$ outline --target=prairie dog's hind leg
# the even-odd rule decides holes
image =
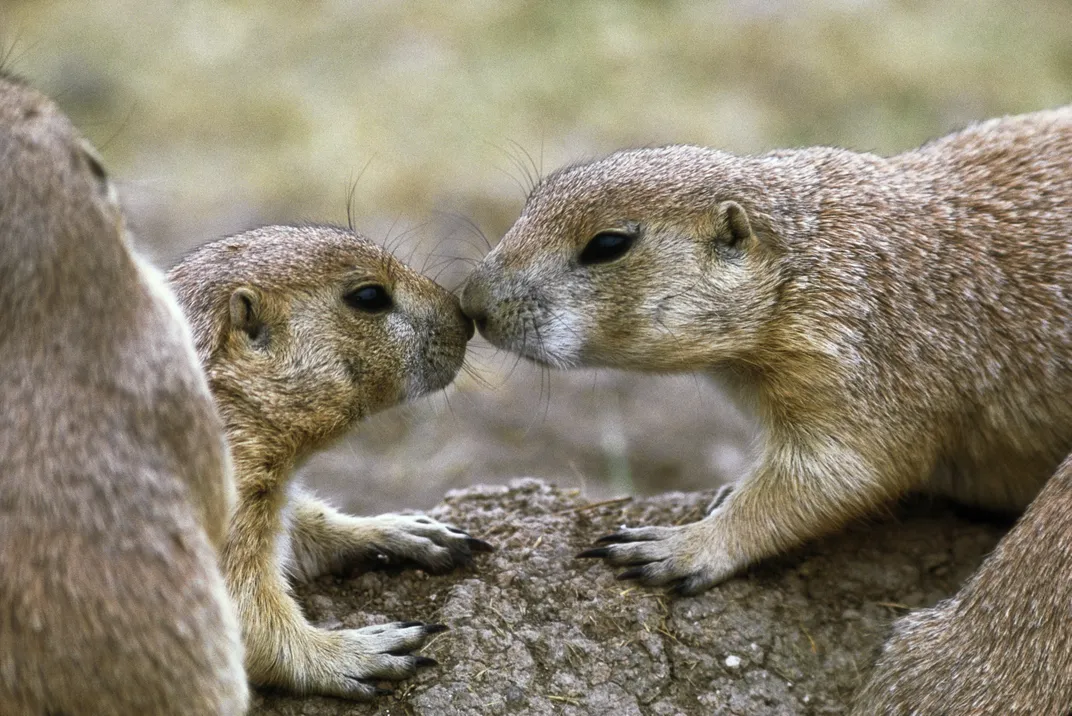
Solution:
[[[898,620],[869,680],[855,699],[854,715],[925,713],[1050,714],[1056,716],[1068,714],[1072,698],[1072,633],[1067,626],[1072,598],[1072,527],[1067,516],[1072,512],[1072,456],[1068,457],[1013,529],[1000,542],[973,577],[954,596],[930,608],[918,610]]]
[[[289,537],[291,556],[290,571],[295,578],[306,580],[321,574],[363,564],[411,564],[432,572],[442,572],[471,563],[474,553],[493,551],[493,546],[452,525],[443,523],[421,514],[385,514],[373,517],[357,517],[343,513],[309,493],[299,492],[291,498]]]

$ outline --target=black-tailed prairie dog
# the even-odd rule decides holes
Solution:
[[[715,501],[708,517],[677,527],[645,526],[623,529],[583,554],[629,569],[620,576],[693,594],[713,586],[746,565],[833,530],[910,490],[927,490],[988,508],[1024,508],[1072,448],[1072,107],[983,122],[891,158],[831,148],[810,148],[743,157],[691,145],[632,150],[557,171],[535,186],[518,221],[468,278],[462,305],[491,343],[555,367],[598,366],[664,373],[700,371],[719,378],[756,413],[763,427],[755,465]]]
[[[182,317],[161,276],[132,254],[115,193],[96,154],[53,103],[18,80],[0,75],[0,598],[0,713],[7,715],[235,715],[245,713],[248,697],[238,625],[218,565],[234,491],[222,428]]]
[[[204,245],[182,260],[168,275],[191,325],[198,353],[225,424],[236,470],[238,500],[224,554],[224,573],[242,623],[248,673],[253,683],[365,700],[382,692],[377,681],[403,679],[435,661],[411,653],[444,626],[407,621],[333,632],[307,624],[289,589],[288,578],[305,579],[380,555],[439,571],[470,561],[473,551],[489,551],[490,545],[455,528],[419,515],[384,515],[367,519],[343,514],[292,484],[293,473],[303,460],[372,413],[448,386],[461,366],[473,327],[452,294],[393,258],[377,244],[344,228],[310,225],[265,227]]]

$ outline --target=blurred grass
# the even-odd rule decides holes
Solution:
[[[747,153],[777,146],[830,143],[885,152],[901,150],[974,119],[1064,103],[1072,90],[1072,4],[1065,0],[962,0],[891,2],[837,0],[690,2],[319,2],[283,3],[8,0],[0,14],[0,36],[13,48],[14,66],[56,96],[105,152],[115,171],[171,209],[160,246],[165,259],[211,232],[239,228],[247,221],[308,216],[342,220],[348,183],[369,163],[358,187],[356,208],[371,231],[383,231],[393,220],[424,221],[437,209],[463,212],[495,237],[505,230],[521,203],[510,158],[526,150],[543,169],[629,145],[693,141]]]
[[[164,265],[203,240],[265,222],[313,219],[345,223],[349,188],[355,182],[355,227],[380,240],[412,230],[399,249],[420,265],[441,255],[478,257],[485,246],[464,224],[469,219],[493,241],[510,226],[532,174],[629,145],[693,142],[744,152],[821,143],[892,154],[976,119],[1067,103],[1072,97],[1072,4],[1066,0],[903,0],[725,0],[721,2],[491,2],[309,0],[302,2],[5,0],[0,7],[0,48],[9,48],[9,66],[55,96],[100,149],[116,177],[143,245]],[[740,444],[747,432],[706,385],[687,379],[631,408],[657,417],[652,436],[638,429],[650,419],[617,405],[637,393],[632,379],[555,376],[554,406],[602,405],[550,414],[535,429],[503,414],[504,404],[540,405],[545,385],[531,370],[504,383],[494,360],[484,368],[502,388],[490,397],[463,383],[464,397],[412,409],[407,419],[387,416],[317,470],[348,474],[358,467],[413,483],[427,505],[427,493],[477,477],[492,479],[542,470],[605,481],[608,471],[644,490],[697,485],[740,469],[741,460],[704,454],[712,444]],[[608,426],[620,419],[626,437],[592,434],[589,448],[574,440],[576,414]],[[668,451],[682,458],[652,458],[681,432],[689,441]],[[452,263],[440,280],[457,285],[466,263]],[[588,454],[609,439],[615,446],[599,459]]]

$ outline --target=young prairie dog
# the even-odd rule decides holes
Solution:
[[[660,373],[698,371],[717,377],[756,411],[764,430],[755,467],[716,498],[706,519],[677,527],[641,526],[607,536],[582,555],[630,568],[619,576],[692,594],[713,586],[746,565],[833,530],[910,490],[927,490],[987,508],[1024,508],[1072,448],[1072,107],[984,122],[890,158],[831,148],[784,150],[749,158],[689,145],[633,150],[558,171],[536,185],[515,225],[472,273],[463,294],[463,308],[491,343],[552,367],[601,366]],[[1049,566],[1010,561],[1009,570],[1052,573]]]
[[[471,561],[472,554],[492,547],[456,528],[419,515],[385,515],[369,518],[346,516],[291,483],[295,469],[309,454],[333,441],[371,413],[446,387],[461,367],[473,327],[452,294],[396,260],[377,244],[351,231],[329,226],[270,226],[210,243],[186,256],[168,276],[192,327],[197,349],[226,428],[235,465],[238,499],[224,552],[224,573],[242,625],[249,678],[256,684],[364,700],[384,692],[375,682],[405,678],[435,661],[410,653],[446,626],[409,621],[333,632],[307,624],[291,593],[287,578],[305,579],[355,563],[376,561],[377,555],[440,572]]]
[[[132,254],[115,192],[95,152],[52,102],[17,79],[0,74],[0,686],[0,713],[11,715],[107,714],[111,716],[233,716],[246,712],[248,696],[238,624],[219,569],[217,550],[223,546],[234,488],[222,428],[182,317],[161,276]]]

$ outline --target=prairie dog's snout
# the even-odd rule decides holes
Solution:
[[[413,353],[421,359],[411,362],[412,368],[406,379],[408,398],[415,398],[432,391],[444,388],[452,381],[464,362],[467,344],[474,334],[474,323],[462,310],[458,297],[423,276],[416,276],[421,290],[414,296],[401,295],[400,300],[406,317],[397,324],[402,333],[411,335],[416,346]],[[396,335],[396,339],[403,343],[407,340]],[[414,291],[410,286],[405,286],[406,291]]]
[[[467,341],[472,339],[475,334],[475,325],[476,321],[468,316],[462,308],[460,301],[458,304],[458,311],[463,324]],[[459,299],[455,298],[456,302]]]
[[[464,287],[460,302],[460,306],[466,317],[472,321],[477,329],[483,330],[487,315],[486,310],[488,299],[488,293],[485,276],[478,267],[468,278]]]
[[[489,255],[471,273],[466,280],[460,299],[460,306],[465,316],[469,319],[485,338],[495,344],[494,336],[488,335],[489,325],[489,314],[494,311],[496,294],[494,284],[504,278],[488,263],[492,260]]]

